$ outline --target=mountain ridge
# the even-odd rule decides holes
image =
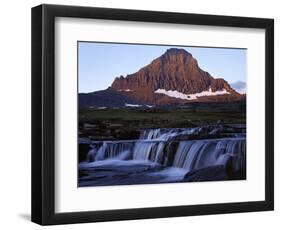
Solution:
[[[122,76],[116,77],[109,88],[104,91],[93,92],[91,96],[96,95],[95,100],[108,92],[118,95],[118,96],[122,102],[129,101],[126,103],[135,103],[156,105],[183,104],[191,102],[222,102],[237,101],[243,99],[242,95],[237,92],[231,87],[229,83],[222,78],[215,78],[205,71],[200,68],[196,59],[187,51],[183,49],[171,48],[159,57],[155,59],[149,64],[143,67],[133,74],[128,74],[126,77]],[[104,99],[107,97],[106,94],[102,101],[107,105],[106,101],[112,101],[112,98]],[[83,101],[85,101],[85,94],[83,94]],[[97,104],[95,101],[93,104]],[[113,103],[117,105],[119,103]]]

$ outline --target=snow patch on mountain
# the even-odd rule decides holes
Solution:
[[[219,95],[230,94],[229,92],[224,89],[220,91],[214,91],[213,93],[210,87],[208,91],[203,91],[199,93],[191,94],[184,94],[175,90],[168,90],[168,91],[164,89],[158,89],[155,91],[154,91],[155,93],[164,94],[170,97],[179,98],[179,99],[188,100],[195,100],[199,98],[197,97],[210,96],[215,96]]]
[[[119,91],[123,92],[121,91],[127,92],[131,92],[133,90],[129,89],[124,89],[126,90],[117,90]]]
[[[141,107],[143,105],[135,104],[131,104],[125,103],[125,106],[128,107]]]

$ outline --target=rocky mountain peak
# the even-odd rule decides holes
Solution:
[[[184,49],[171,48],[159,57],[155,59],[148,65],[142,68],[135,73],[125,76],[116,77],[111,86],[112,89],[144,102],[158,104],[159,94],[155,93],[158,89],[158,92],[173,91],[180,94],[184,98],[181,94],[188,95],[203,94],[210,95],[210,92],[215,92],[219,91],[220,96],[222,91],[225,94],[232,94],[239,98],[239,94],[234,90],[231,87],[223,78],[216,79],[207,72],[200,68],[196,59],[189,52]]]
[[[193,58],[191,54],[184,49],[170,48],[162,55],[158,58],[154,60],[151,64],[158,65],[156,64],[167,65],[187,65],[193,62],[193,63],[197,64],[197,61],[194,59]]]
[[[170,49],[167,49],[165,53],[161,56],[181,56],[179,55],[187,56],[191,56],[193,55],[184,49],[172,48],[168,48]]]

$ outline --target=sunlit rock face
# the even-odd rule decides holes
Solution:
[[[207,72],[201,69],[192,54],[183,49],[170,48],[161,56],[152,61],[149,65],[145,66],[135,73],[124,76],[116,77],[110,88],[115,90],[129,97],[142,102],[158,105],[164,104],[185,103],[192,101],[234,101],[241,100],[242,96],[237,92],[222,78],[214,78]],[[171,93],[160,93],[164,91]]]

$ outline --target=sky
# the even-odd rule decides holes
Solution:
[[[200,68],[210,73],[215,78],[223,78],[231,84],[239,81],[246,82],[246,56],[247,50],[243,49],[217,48],[196,47],[180,46],[145,45],[133,44],[83,42],[78,42],[78,77],[79,93],[86,93],[105,89],[109,87],[115,78],[121,75],[125,76],[136,72],[141,68],[149,64],[156,58],[162,55],[168,48],[182,48],[188,51],[198,62]]]

